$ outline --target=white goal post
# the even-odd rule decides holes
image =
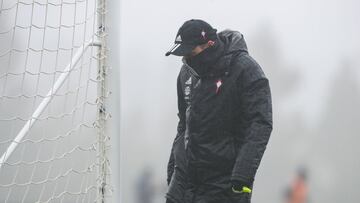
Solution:
[[[111,117],[106,105],[110,92],[107,86],[107,36],[105,22],[106,0],[0,0],[0,163],[0,202],[107,202],[112,194],[112,189],[110,181],[109,152],[110,146],[106,126],[107,120]]]

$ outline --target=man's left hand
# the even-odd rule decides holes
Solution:
[[[232,181],[232,191],[235,193],[251,193],[252,191],[252,189],[248,185],[243,183],[239,181]]]

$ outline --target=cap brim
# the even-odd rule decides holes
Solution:
[[[178,43],[174,45],[166,54],[166,56],[170,55],[170,54],[178,56],[184,56],[189,55],[196,46],[197,45],[180,44]]]

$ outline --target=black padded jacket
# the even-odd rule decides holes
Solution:
[[[231,187],[231,181],[239,181],[251,186],[268,142],[272,129],[272,104],[269,83],[258,63],[249,55],[243,35],[236,31],[226,30],[217,34],[223,45],[221,56],[204,75],[200,75],[189,65],[184,57],[183,65],[179,74],[177,83],[179,116],[178,131],[173,147],[168,166],[168,181],[170,185],[167,197],[179,202],[185,202],[186,190],[191,188],[193,198],[188,202],[198,202],[193,199],[201,198],[197,195],[203,186],[209,186],[201,195],[208,194],[209,198],[215,201],[231,202],[227,193]]]

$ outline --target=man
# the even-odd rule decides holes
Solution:
[[[302,167],[300,167],[299,169],[298,167],[297,173],[295,179],[287,192],[286,196],[287,196],[286,202],[289,203],[304,203],[308,202],[308,200],[309,192],[307,184],[307,172],[306,168]]]
[[[181,26],[176,36],[175,45],[165,55],[183,56],[183,65],[179,74],[177,83],[179,119],[178,132],[174,142],[168,168],[168,174],[169,190],[167,194],[167,202],[182,203],[250,203],[254,178],[269,139],[272,129],[272,108],[269,84],[260,66],[249,56],[246,44],[243,37],[239,32],[227,30],[219,33],[207,23],[201,20],[189,20]]]

